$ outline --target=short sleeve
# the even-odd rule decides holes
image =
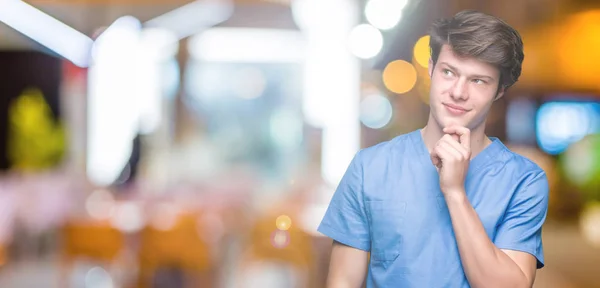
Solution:
[[[363,174],[359,151],[355,156],[341,180],[334,194],[323,219],[318,228],[319,232],[327,236],[340,243],[365,251],[370,251],[370,234],[363,201]]]
[[[544,257],[542,241],[542,227],[545,221],[548,207],[548,197],[549,189],[546,174],[542,171],[533,177],[514,194],[504,218],[498,227],[494,243],[498,248],[503,249],[519,251],[528,253],[536,257],[538,270],[544,266]]]

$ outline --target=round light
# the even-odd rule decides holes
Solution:
[[[537,121],[536,131],[538,143],[541,149],[547,153],[555,155],[561,153],[571,144],[580,140],[588,134],[594,133],[596,128],[595,124],[598,118],[597,114],[593,111],[600,108],[597,103],[562,102],[549,102],[541,105],[537,112],[536,123]]]
[[[379,29],[383,30],[387,30],[392,28],[396,26],[399,22],[402,16],[402,10],[405,6],[407,4],[407,0],[372,0],[367,3],[365,10],[365,15],[370,24]]]
[[[154,228],[161,231],[167,231],[172,229],[176,224],[178,220],[178,216],[179,211],[177,206],[173,204],[167,203],[161,203],[156,206],[154,214],[152,213],[150,221],[151,221],[150,225]]]
[[[110,275],[107,271],[100,267],[94,267],[87,272],[85,278],[85,287],[96,288],[110,288],[114,287],[113,281]]]
[[[566,177],[571,183],[576,185],[581,191],[587,195],[586,198],[596,199],[600,197],[600,134],[592,134],[585,137],[579,141],[570,145],[560,159],[563,171]]]
[[[111,220],[111,224],[118,229],[126,233],[134,233],[140,230],[145,224],[142,215],[141,207],[137,203],[131,202],[125,202],[117,205],[116,210]]]
[[[421,37],[416,43],[413,50],[414,57],[416,61],[419,65],[423,67],[428,68],[429,60],[431,56],[430,53],[430,48],[429,44],[430,40],[430,36],[426,34],[426,36]]]
[[[590,244],[595,247],[600,248],[600,202],[593,202],[585,206],[582,212],[580,219],[580,228],[585,240]]]
[[[114,211],[115,205],[115,201],[113,195],[109,191],[105,190],[96,190],[87,197],[85,205],[86,210],[91,217],[98,220],[102,220],[109,219],[112,215]]]
[[[383,45],[383,37],[380,31],[376,28],[370,25],[366,24],[362,24],[353,28],[351,32],[349,38],[349,47],[351,52],[357,57],[363,59],[367,59],[375,57],[381,50]]]
[[[374,129],[378,129],[382,128],[388,124],[391,120],[393,115],[393,110],[390,101],[385,97],[377,94],[366,96],[360,104],[360,119],[363,124],[367,127]]]
[[[383,72],[383,82],[386,88],[395,93],[402,94],[408,92],[415,86],[417,79],[417,73],[413,65],[403,60],[397,60],[392,62],[388,63]]]
[[[282,215],[276,218],[276,227],[280,230],[287,230],[291,227],[292,221],[290,217],[286,215]]]
[[[286,247],[287,247],[290,242],[290,235],[288,231],[281,230],[277,230],[272,233],[271,238],[271,243],[275,248],[282,249]]]

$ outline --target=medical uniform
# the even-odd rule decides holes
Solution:
[[[318,231],[340,243],[362,250],[371,252],[366,287],[469,287],[462,265],[447,205],[440,189],[438,172],[431,162],[429,153],[422,138],[420,129],[358,152],[353,159],[336,190]],[[544,171],[528,159],[510,151],[496,138],[489,138],[493,141],[471,161],[465,183],[466,193],[470,202],[476,211],[490,239],[498,248],[526,252],[536,257],[538,269],[544,266],[541,229],[546,217],[548,202],[548,182]]]

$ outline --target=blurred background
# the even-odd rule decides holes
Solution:
[[[551,181],[550,209],[544,232],[546,267],[538,272],[536,287],[600,287],[600,23],[600,2],[593,0],[533,0],[511,1],[455,0],[31,0],[0,0],[0,267],[0,287],[324,287],[331,240],[315,232],[335,188],[353,155],[359,150],[425,126],[428,113],[428,30],[433,20],[470,8],[497,15],[521,31],[526,54],[521,81],[494,105],[486,127],[489,135],[501,138],[507,146],[542,166]]]

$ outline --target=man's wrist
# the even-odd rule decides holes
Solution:
[[[446,191],[443,193],[446,200],[447,201],[460,202],[464,201],[467,197],[466,196],[466,192],[464,188],[458,188],[454,189],[450,189]]]

